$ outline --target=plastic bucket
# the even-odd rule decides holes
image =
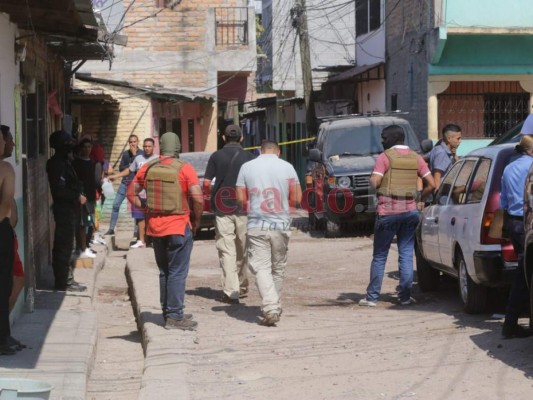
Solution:
[[[34,400],[48,400],[50,396],[50,393],[54,386],[45,382],[29,379],[7,378],[0,378],[0,400],[13,400],[17,399]]]

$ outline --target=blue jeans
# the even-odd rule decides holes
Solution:
[[[162,237],[152,237],[156,262],[160,272],[159,276],[160,288],[160,301],[164,318],[167,317],[177,320],[183,320],[183,314],[186,280],[188,274],[193,243],[193,238],[191,229],[187,225],[185,235],[170,235]]]
[[[399,257],[399,268],[400,282],[399,301],[405,301],[410,298],[413,279],[413,258],[415,234],[416,228],[419,221],[419,212],[415,210],[395,215],[381,216],[377,216],[374,230],[373,257],[371,265],[370,278],[370,282],[367,288],[367,292],[366,299],[370,301],[377,301],[380,295],[386,262],[391,244],[394,237],[396,234]]]
[[[129,183],[122,180],[116,193],[113,205],[109,229],[115,229],[117,222],[121,205],[127,195],[127,188]]]

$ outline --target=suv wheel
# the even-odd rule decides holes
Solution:
[[[315,214],[311,212],[309,212],[308,217],[309,230],[316,230],[317,228],[317,219]]]
[[[341,236],[341,228],[339,224],[330,220],[326,219],[325,224],[325,237],[328,238],[336,238]]]
[[[435,291],[438,289],[440,281],[440,271],[437,270],[431,267],[430,263],[423,257],[420,251],[418,244],[415,244],[415,251],[417,271],[417,277],[418,283],[420,290],[424,292],[431,291]]]
[[[467,270],[463,255],[459,251],[458,258],[459,282],[459,289],[464,311],[471,314],[480,313],[485,310],[487,301],[487,294],[488,292],[486,287],[476,284],[469,275]]]

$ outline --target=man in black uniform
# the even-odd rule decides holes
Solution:
[[[240,127],[235,125],[230,125],[226,128],[224,137],[226,144],[222,149],[212,154],[207,165],[203,182],[204,193],[211,194],[212,208],[215,214],[216,247],[218,251],[220,265],[222,273],[221,279],[224,293],[219,301],[230,304],[239,304],[239,298],[247,296],[248,290],[247,267],[245,253],[247,226],[247,215],[237,207],[236,198],[236,182],[241,166],[255,157],[241,147],[242,135]],[[214,188],[210,188],[213,180],[214,180]]]
[[[71,164],[72,156],[72,137],[64,131],[56,131],[49,137],[50,147],[55,148],[55,153],[47,162],[46,168],[53,201],[53,212],[56,226],[54,236],[52,259],[56,290],[78,292],[85,291],[86,287],[74,281],[71,260],[75,234],[79,222],[81,205],[85,204],[87,200],[82,193],[82,184],[79,180]]]

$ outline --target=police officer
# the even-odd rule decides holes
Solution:
[[[87,287],[74,281],[72,267],[71,258],[75,235],[80,219],[80,207],[88,201],[81,191],[83,187],[71,164],[73,143],[72,137],[62,130],[53,132],[49,139],[50,147],[55,149],[55,153],[47,162],[46,167],[53,203],[53,212],[56,226],[54,236],[52,259],[56,290],[78,292],[85,291]]]
[[[521,139],[515,150],[520,156],[505,167],[502,177],[501,184],[500,205],[505,211],[503,228],[506,236],[510,238],[518,260],[518,266],[513,275],[502,332],[503,337],[507,339],[516,338],[523,338],[531,336],[533,332],[519,325],[519,316],[526,310],[529,303],[529,292],[524,271],[524,246],[525,242],[524,219],[524,190],[528,172],[533,164],[533,135],[522,134]]]

